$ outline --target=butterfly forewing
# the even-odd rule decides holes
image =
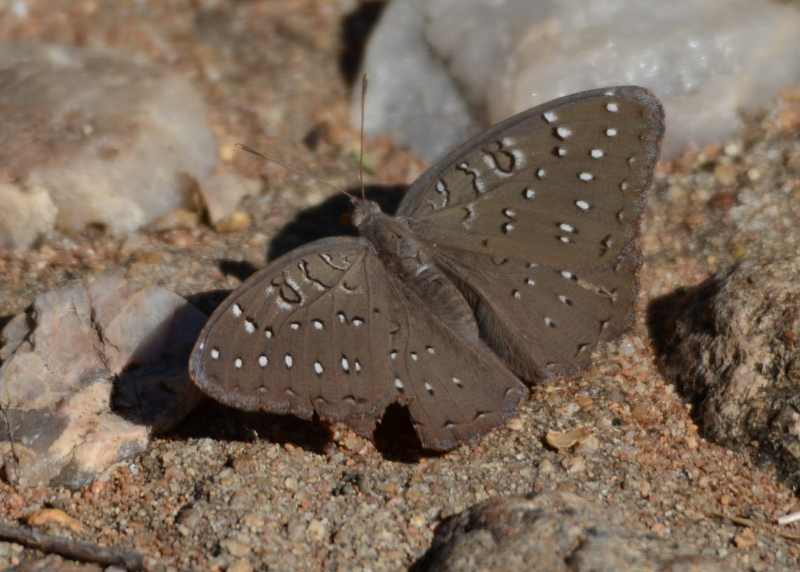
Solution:
[[[425,173],[411,188],[399,210],[419,238],[432,246],[440,263],[475,301],[484,339],[522,378],[533,380],[576,372],[587,363],[594,345],[620,334],[631,320],[637,290],[638,250],[635,242],[663,131],[663,112],[656,98],[640,87],[617,87],[581,93],[554,101],[512,117],[455,150]]]
[[[497,256],[530,259],[553,267],[572,266],[578,269],[613,264],[618,255],[635,236],[643,204],[644,192],[650,183],[663,127],[663,115],[658,101],[642,88],[622,87],[591,91],[557,100],[510,118],[452,152],[415,182],[397,213],[411,218],[411,225],[417,235],[435,244]]]
[[[407,405],[423,445],[437,449],[449,449],[496,426],[510,416],[527,390],[483,343],[461,339],[425,308],[425,303],[386,270],[365,240],[337,238],[319,241],[279,259],[247,281],[215,311],[198,340],[189,366],[195,382],[215,399],[238,408],[294,414],[308,419],[315,412],[325,419],[344,421],[368,437],[387,406],[394,401]]]
[[[374,345],[389,335],[386,321],[370,319],[371,301],[378,307],[386,300],[385,281],[367,279],[366,269],[369,252],[365,240],[338,238],[321,241],[291,253],[250,278],[216,310],[198,339],[190,364],[193,379],[205,391],[221,402],[240,408],[294,414],[308,419],[316,411],[326,417],[347,420],[356,425],[364,418],[379,414],[391,400],[392,394],[387,383],[375,383],[390,377],[387,361],[370,358]]]

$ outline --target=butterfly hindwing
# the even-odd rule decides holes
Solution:
[[[365,239],[337,238],[318,241],[278,259],[265,269],[251,277],[213,313],[198,340],[190,361],[190,373],[199,387],[217,400],[237,408],[294,414],[309,419],[315,412],[322,418],[345,422],[369,438],[387,406],[394,401],[408,406],[416,430],[424,446],[445,450],[498,425],[511,415],[526,389],[483,343],[465,341],[427,310],[423,301],[387,272]]]

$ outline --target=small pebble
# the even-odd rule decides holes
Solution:
[[[722,163],[717,165],[714,171],[715,178],[720,185],[725,186],[733,186],[737,181],[738,174],[735,165]]]
[[[566,471],[570,474],[575,474],[580,473],[584,471],[586,467],[585,459],[579,455],[574,457],[569,457],[562,460],[562,465]]]
[[[244,231],[250,227],[252,220],[249,214],[241,210],[237,210],[215,224],[215,228],[218,232],[225,233],[231,233]]]
[[[254,569],[252,565],[248,560],[244,559],[238,559],[231,564],[227,569],[227,572],[253,572]]]
[[[423,528],[426,524],[426,520],[424,515],[418,514],[413,516],[412,516],[408,523],[415,528]]]
[[[737,548],[742,549],[747,549],[751,548],[757,544],[757,538],[752,528],[745,528],[734,537],[734,543]]]
[[[590,454],[596,452],[600,445],[599,441],[594,435],[590,435],[587,437],[576,446],[576,452],[582,454]]]
[[[310,540],[317,542],[322,542],[327,536],[327,524],[324,520],[314,519],[309,523],[307,530],[307,535]]]
[[[556,450],[561,451],[568,449],[586,439],[592,432],[588,429],[582,427],[568,431],[548,431],[545,437],[545,443],[550,447]]]
[[[237,540],[229,539],[221,541],[220,545],[232,555],[240,558],[246,556],[251,552],[252,548],[249,544],[246,544]]]
[[[553,463],[548,459],[544,459],[539,463],[538,468],[539,474],[544,476],[553,474],[555,470]]]

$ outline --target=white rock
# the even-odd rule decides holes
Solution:
[[[18,191],[13,213],[21,218],[33,212],[41,216],[23,234],[18,228],[9,230],[0,215],[0,244],[26,247],[35,236],[51,227],[54,221],[61,230],[78,231],[91,224],[103,225],[116,233],[127,233],[174,209],[189,205],[187,190],[194,180],[201,181],[214,169],[217,161],[216,143],[207,123],[205,102],[185,79],[110,52],[54,46],[0,45],[0,106],[5,111],[0,127],[0,141],[13,143],[0,145],[0,180]],[[41,197],[46,193],[52,205]],[[9,196],[7,188],[0,196]]]
[[[390,2],[374,32],[365,56],[364,68],[369,75],[369,86],[366,101],[364,128],[368,134],[388,133],[399,143],[410,146],[428,158],[440,155],[454,142],[461,140],[477,128],[457,85],[448,73],[444,63],[433,57],[424,36],[424,13],[410,0]],[[360,89],[355,89],[352,111],[353,124],[359,126],[361,110]]]
[[[394,0],[375,32],[365,60],[365,71],[376,78],[379,69],[391,70],[393,76],[386,87],[371,81],[371,116],[367,124],[373,134],[382,125],[403,125],[403,117],[431,111],[408,101],[399,86],[422,82],[431,87],[445,80],[429,75],[445,69],[430,62],[446,62],[446,73],[462,90],[465,101],[484,113],[492,124],[514,113],[559,96],[591,88],[620,84],[638,84],[653,90],[663,101],[668,117],[663,157],[673,156],[689,144],[702,145],[724,139],[738,127],[738,110],[768,104],[781,87],[800,81],[800,59],[796,54],[796,39],[800,33],[800,9],[772,2],[756,3],[745,0],[693,0],[655,5],[647,0],[600,0],[582,3],[547,0]],[[460,142],[439,128],[447,119],[436,119],[432,112],[427,134],[416,144],[415,133],[408,129],[400,140],[434,158],[428,151]],[[427,45],[387,45],[383,35],[402,28],[406,38],[424,38]],[[428,55],[424,65],[394,66],[397,55],[409,52]],[[446,101],[449,93],[441,90],[438,95]],[[436,101],[436,93],[428,93],[426,98]]]
[[[11,248],[15,249],[28,247],[40,236],[51,230],[54,226],[58,210],[46,190],[42,188],[27,189],[14,184],[0,182],[0,244],[0,248]]]

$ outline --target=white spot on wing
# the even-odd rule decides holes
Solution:
[[[556,127],[556,134],[560,139],[565,140],[569,138],[573,133],[570,128],[564,126]]]

